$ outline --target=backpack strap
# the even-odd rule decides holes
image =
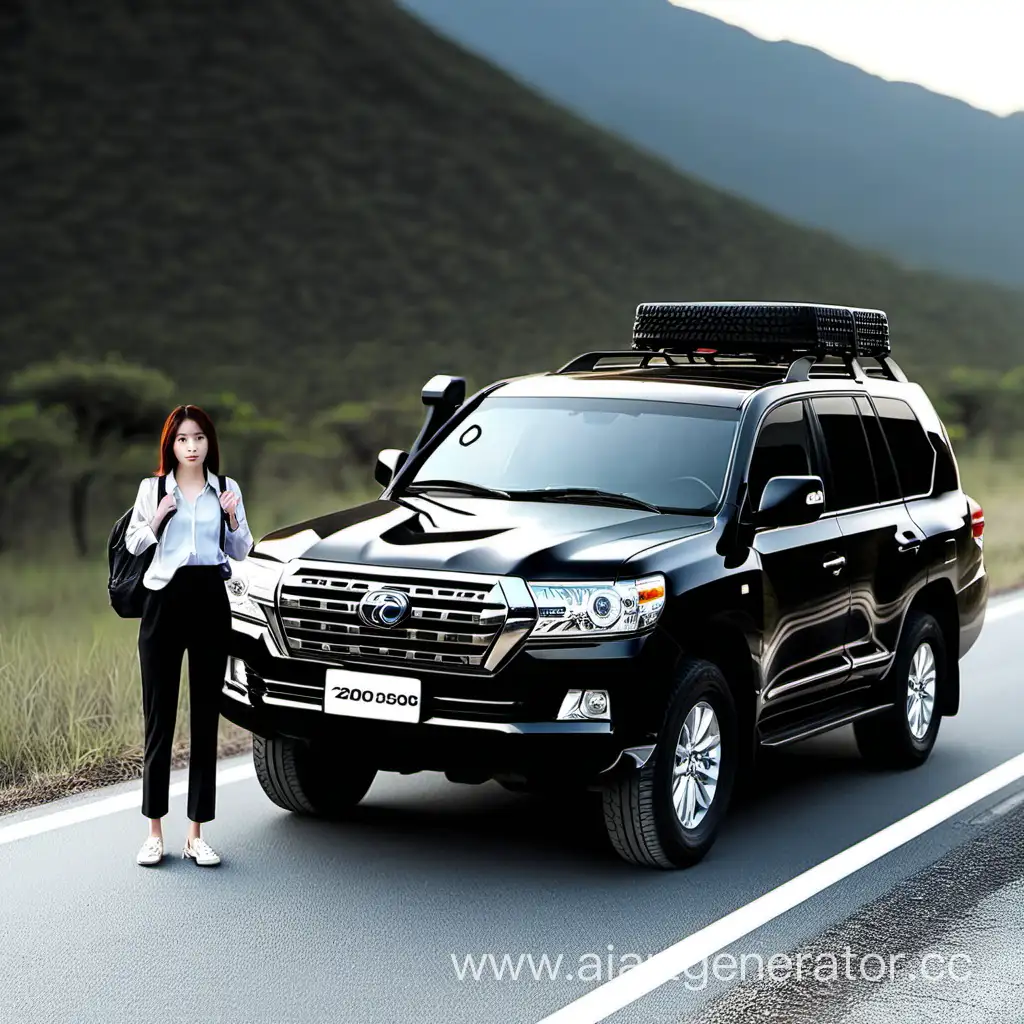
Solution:
[[[162,474],[157,477],[157,493],[156,504],[159,505],[166,493],[166,476]],[[170,516],[168,514],[163,520],[158,528],[156,535],[159,542],[159,540]]]
[[[228,517],[226,512],[222,509],[220,531],[220,548],[222,553],[226,556],[225,545],[225,528]],[[222,474],[218,474],[218,480],[220,484],[221,493],[226,489],[226,477]]]

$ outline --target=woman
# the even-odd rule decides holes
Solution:
[[[216,431],[208,414],[194,404],[176,407],[165,421],[161,435],[159,473],[141,481],[125,539],[126,548],[135,555],[156,544],[152,562],[141,580],[146,590],[138,641],[145,723],[145,749],[142,812],[149,820],[151,831],[136,856],[138,864],[158,864],[164,855],[161,819],[168,811],[170,765],[183,652],[188,649],[190,708],[190,746],[187,814],[191,824],[182,857],[192,857],[199,866],[220,863],[219,856],[200,834],[200,824],[214,817],[220,695],[226,668],[231,621],[225,579],[229,574],[225,554],[239,561],[247,556],[253,544],[237,482],[228,476],[222,493],[217,479],[220,457]],[[166,475],[166,494],[157,506],[158,476]],[[226,516],[224,551],[220,546],[221,517]]]

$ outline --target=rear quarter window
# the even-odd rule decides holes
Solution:
[[[936,452],[909,404],[899,399],[883,398],[872,398],[895,463],[904,499],[931,494],[935,474]]]
[[[940,494],[958,490],[960,486],[955,458],[945,437],[933,431],[928,431],[928,437],[936,453],[935,473],[933,493]]]

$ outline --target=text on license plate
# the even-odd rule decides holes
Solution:
[[[420,722],[421,684],[420,679],[329,668],[325,672],[324,712],[356,717],[408,722]]]

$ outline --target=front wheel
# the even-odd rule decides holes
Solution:
[[[603,790],[604,823],[613,848],[625,860],[640,865],[669,869],[687,867],[699,861],[711,847],[726,813],[736,778],[739,753],[737,715],[731,690],[719,667],[708,661],[686,657],[678,668],[653,754],[646,764]]]
[[[377,769],[367,765],[356,757],[347,757],[323,743],[312,741],[306,742],[289,737],[266,739],[253,734],[253,760],[257,777],[265,793],[278,806],[297,813],[329,819],[341,818],[365,796],[375,778]]]
[[[948,677],[947,652],[944,635],[936,619],[928,613],[912,612],[907,617],[892,665],[884,680],[895,705],[885,712],[854,722],[855,737],[863,758],[871,767],[905,769],[917,767],[927,759],[936,740],[940,722],[940,708]]]

